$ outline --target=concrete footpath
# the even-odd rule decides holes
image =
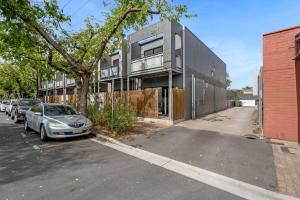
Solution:
[[[300,197],[300,148],[299,144],[292,142],[288,142],[277,140],[271,140],[272,143],[275,166],[276,166],[276,170],[278,189],[281,193],[290,195],[298,197]]]

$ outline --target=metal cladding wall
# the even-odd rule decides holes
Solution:
[[[295,61],[295,35],[300,32],[300,26],[263,35],[263,75],[264,73],[263,82],[263,131],[266,138],[274,138],[299,142],[299,99],[300,101],[299,89],[300,85],[299,80],[300,76],[299,67],[299,61]]]
[[[226,64],[218,57],[200,40],[189,30],[185,28],[185,44],[184,51],[186,58],[185,66],[186,72],[186,95],[185,99],[186,105],[186,119],[191,119],[192,115],[192,73],[195,77],[195,118],[200,117],[207,114],[222,110],[226,108],[226,88],[225,84],[226,80]]]

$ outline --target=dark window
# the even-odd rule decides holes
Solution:
[[[154,54],[158,54],[163,52],[163,46],[161,46],[153,49],[154,53]]]
[[[21,100],[19,103],[20,106],[33,106],[33,105],[41,103],[41,101],[39,100]]]
[[[300,38],[297,40],[297,54],[299,54],[300,53]],[[300,37],[300,36],[299,36]]]
[[[117,60],[113,60],[113,65],[114,67],[118,67],[119,65],[119,59],[115,59]]]
[[[144,51],[144,56],[146,57],[154,55],[153,54],[153,49],[148,50]]]
[[[296,55],[298,56],[300,53],[300,32],[296,37]]]
[[[163,46],[160,46],[158,47],[144,51],[144,57],[148,57],[154,55],[159,54],[163,52]]]

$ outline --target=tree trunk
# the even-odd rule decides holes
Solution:
[[[89,75],[83,75],[82,78],[82,85],[80,93],[80,112],[81,112],[85,115],[87,115],[87,105],[88,101],[89,87],[89,77],[90,79]]]

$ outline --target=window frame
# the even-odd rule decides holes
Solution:
[[[295,38],[295,43],[296,49],[295,47],[296,51],[296,58],[298,58],[300,54],[300,33],[298,33]]]
[[[152,48],[152,49],[145,50],[144,52],[144,56],[145,58],[150,57],[156,55],[162,54],[163,52],[163,45],[160,45],[160,46]],[[149,52],[151,53],[146,55],[146,51],[147,53]],[[159,49],[159,51],[157,52],[154,51],[157,50]]]

